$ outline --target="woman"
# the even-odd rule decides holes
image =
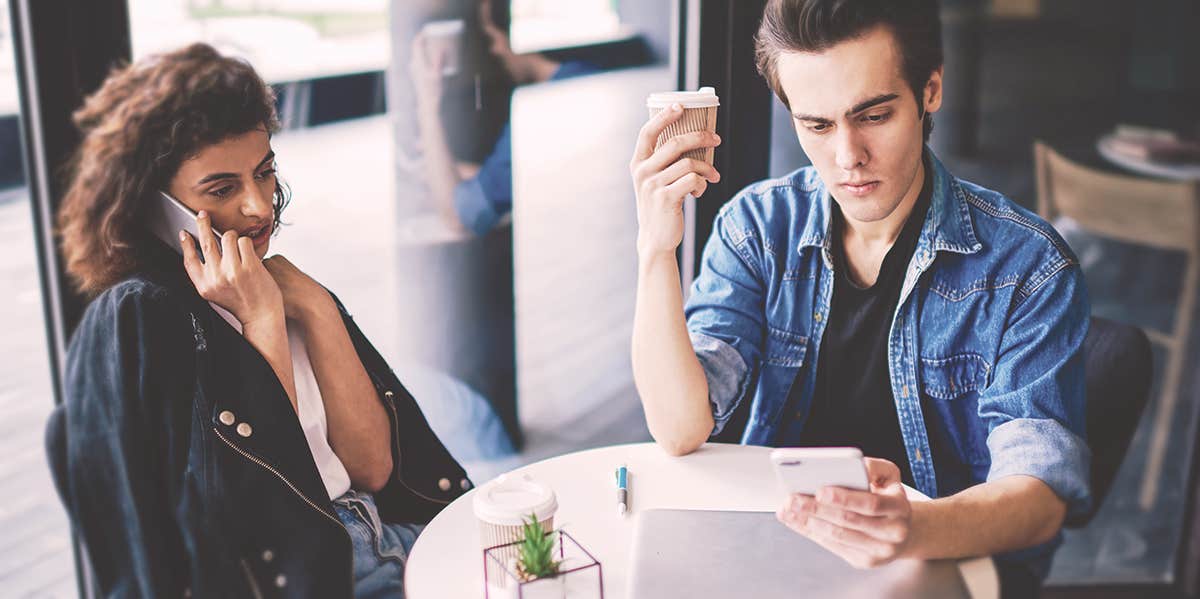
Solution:
[[[67,271],[92,300],[67,349],[66,400],[51,419],[47,440],[61,496],[84,543],[98,585],[105,596],[183,597],[402,597],[403,562],[423,523],[471,486],[464,473],[430,429],[416,404],[335,297],[280,255],[264,259],[288,196],[275,174],[271,135],[278,127],[273,94],[249,65],[198,44],[114,71],[74,116],[83,137],[58,219]],[[197,212],[198,239],[178,231],[182,254],[147,233],[160,190]]]

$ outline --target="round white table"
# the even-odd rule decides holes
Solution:
[[[626,591],[627,562],[631,547],[635,511],[660,508],[774,512],[783,500],[768,457],[771,448],[711,443],[684,457],[671,457],[652,442],[599,448],[558,456],[519,468],[513,473],[527,473],[556,491],[559,506],[554,522],[582,544],[602,564],[604,596],[609,599],[624,599]],[[437,599],[484,597],[482,548],[472,506],[474,490],[454,501],[428,524],[412,549],[406,567],[405,583],[407,599]],[[973,598],[992,599],[999,596],[998,578],[991,558],[976,558],[958,563]],[[629,514],[618,516],[613,470],[621,464],[628,466]],[[911,500],[928,499],[913,489],[907,489]]]

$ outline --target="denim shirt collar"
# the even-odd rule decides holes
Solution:
[[[930,202],[930,211],[922,230],[915,255],[923,257],[921,267],[927,266],[936,252],[945,251],[963,254],[973,254],[982,249],[970,218],[964,193],[960,185],[935,155],[926,146],[924,158],[933,171],[932,183],[934,189]],[[805,169],[805,178],[799,186],[815,200],[804,225],[797,252],[807,247],[821,247],[827,264],[831,263],[831,197],[815,169]]]

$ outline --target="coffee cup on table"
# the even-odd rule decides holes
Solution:
[[[703,87],[694,92],[684,91],[652,93],[647,100],[650,118],[674,104],[679,104],[683,109],[683,115],[664,130],[659,136],[655,146],[655,151],[668,140],[679,135],[700,131],[715,132],[717,111],[720,102],[713,87]],[[714,147],[692,149],[681,156],[704,161],[711,165],[713,161]]]
[[[507,474],[496,478],[476,489],[473,505],[475,515],[478,520],[482,550],[523,540],[523,528],[532,514],[544,530],[550,532],[553,528],[554,515],[558,507],[554,491],[549,487],[533,479],[530,475]],[[520,553],[517,545],[503,549],[498,556],[505,565]]]

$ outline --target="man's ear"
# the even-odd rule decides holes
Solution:
[[[923,90],[922,95],[924,114],[931,114],[937,112],[940,108],[942,104],[943,78],[944,70],[944,66],[940,66],[932,72]]]

